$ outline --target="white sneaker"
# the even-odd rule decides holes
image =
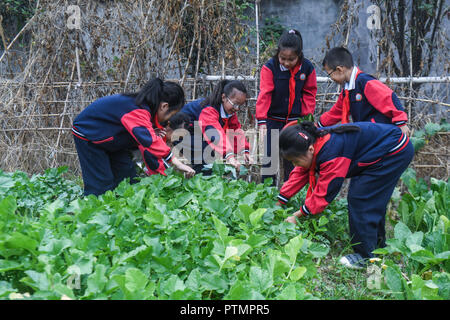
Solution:
[[[339,260],[340,263],[345,266],[352,269],[361,269],[365,268],[366,264],[365,260],[360,254],[356,253],[354,254],[349,254],[343,257]]]

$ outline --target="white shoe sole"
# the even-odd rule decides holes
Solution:
[[[346,257],[342,257],[339,261],[340,263],[346,267],[353,269],[357,269],[359,270],[364,269],[364,267],[355,265],[350,263],[350,262]]]

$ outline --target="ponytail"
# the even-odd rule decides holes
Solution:
[[[201,104],[202,107],[207,106],[219,107],[222,103],[222,93],[229,97],[231,96],[234,89],[235,89],[247,95],[247,90],[245,86],[241,81],[237,80],[226,80],[226,79],[219,82],[214,89],[213,93],[208,96]]]
[[[283,158],[291,158],[305,155],[309,147],[315,143],[318,138],[324,136],[329,133],[337,133],[339,134],[349,132],[356,132],[361,130],[357,125],[342,125],[318,129],[312,122],[305,121],[299,124],[287,127],[281,131],[279,140],[280,152]]]
[[[167,102],[169,105],[169,111],[180,110],[185,103],[185,97],[184,92],[181,86],[174,82],[164,81],[158,78],[154,78],[146,83],[142,89],[136,93],[126,93],[125,95],[133,97],[137,106],[147,106],[150,108],[152,117],[155,115],[161,102]]]
[[[278,63],[278,56],[281,50],[289,49],[295,52],[299,58],[300,64],[303,59],[303,42],[301,34],[298,30],[294,29],[289,30],[285,30],[281,36],[278,42],[278,46],[277,51],[274,57],[275,62]]]

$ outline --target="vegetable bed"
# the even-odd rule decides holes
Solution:
[[[49,169],[43,174],[29,177],[23,172],[7,173],[0,171],[0,299],[278,299],[339,299],[339,296],[330,296],[318,289],[331,255],[339,255],[343,246],[348,246],[345,199],[335,200],[323,214],[305,220],[297,226],[283,221],[302,202],[303,192],[296,196],[287,208],[276,206],[275,201],[278,190],[268,184],[249,183],[239,179],[222,178],[224,168],[215,164],[216,175],[208,177],[198,175],[188,180],[169,170],[168,176],[156,175],[142,179],[140,183],[131,185],[124,181],[115,190],[98,197],[82,197],[82,190],[78,184],[63,177],[67,168]],[[419,298],[448,299],[450,282],[448,271],[449,224],[446,212],[442,214],[420,235],[414,230],[408,233],[403,222],[395,227],[395,239],[389,242],[389,246],[379,252],[383,259],[377,263],[382,270],[384,282],[363,298],[415,299]],[[403,276],[405,261],[398,261],[398,251],[407,259],[413,259],[418,266],[408,268],[407,280]],[[445,192],[444,205],[448,208],[448,183],[440,182],[438,192]],[[440,253],[426,246],[439,237],[432,232],[439,232]]]

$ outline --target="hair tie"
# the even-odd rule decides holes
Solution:
[[[309,140],[308,135],[307,137],[304,133],[300,132],[298,134],[303,138],[306,140]]]
[[[291,29],[287,32],[291,34],[293,34],[291,33],[295,34],[295,30]]]

